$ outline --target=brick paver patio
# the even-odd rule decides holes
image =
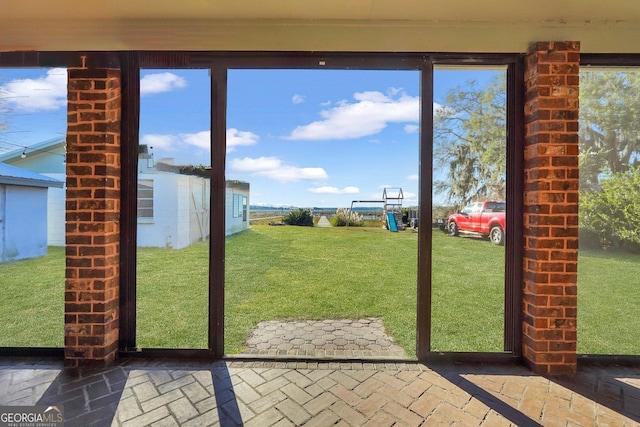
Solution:
[[[400,360],[406,356],[403,348],[394,343],[393,338],[387,335],[381,319],[372,317],[359,319],[329,319],[313,321],[263,321],[258,324],[247,341],[247,346],[242,353],[247,354],[277,356],[291,356],[289,355],[323,358],[330,356],[337,356],[345,358],[382,357],[393,357]]]
[[[123,360],[111,368],[96,370],[66,371],[58,361],[45,362],[20,359],[0,359],[0,405],[63,405],[66,426],[234,426],[408,426],[431,425],[488,426],[518,425],[571,426],[640,426],[640,368],[606,367],[583,367],[572,379],[553,379],[537,376],[521,366],[470,365],[441,367],[410,363],[229,361],[210,362]]]

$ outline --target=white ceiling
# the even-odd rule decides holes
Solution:
[[[13,19],[64,19],[85,17],[111,19],[258,19],[392,21],[462,21],[485,22],[613,22],[640,22],[640,0],[446,0],[245,0],[34,0],[4,0],[1,7],[0,22]]]

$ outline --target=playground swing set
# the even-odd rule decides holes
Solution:
[[[354,204],[363,203],[379,203],[383,204],[383,228],[387,229],[392,232],[397,232],[406,229],[402,219],[402,201],[404,197],[402,188],[385,188],[382,196],[382,200],[352,200],[347,222],[347,226],[349,226],[349,220],[354,208]]]

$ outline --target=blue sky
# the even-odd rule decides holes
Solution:
[[[376,200],[381,198],[384,187],[399,187],[403,189],[406,205],[417,205],[418,188],[419,96],[420,73],[415,71],[310,70],[228,70],[226,178],[247,181],[251,184],[251,204],[348,207],[352,200]],[[175,164],[210,165],[209,135],[210,123],[210,84],[207,70],[143,70],[141,74],[141,109],[140,142],[151,147],[155,159],[172,158]],[[0,69],[0,108],[7,128],[0,131],[0,150],[7,150],[64,135],[66,124],[66,71],[62,69]],[[443,101],[448,89],[471,79],[483,82],[495,75],[495,71],[440,70],[435,73],[434,98],[436,106]]]

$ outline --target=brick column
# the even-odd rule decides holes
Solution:
[[[533,46],[526,58],[525,80],[526,88],[525,115],[526,137],[525,145],[524,240],[525,244],[523,272],[524,286],[523,317],[523,356],[533,371],[540,374],[557,375],[573,375],[576,371],[577,254],[578,244],[578,154],[579,66],[580,42],[540,42]]]
[[[120,72],[114,69],[82,69],[68,70],[68,96],[66,225],[65,352],[65,365],[69,367],[107,365],[115,359],[118,350],[119,294],[119,222],[120,200],[120,117],[121,113]]]

